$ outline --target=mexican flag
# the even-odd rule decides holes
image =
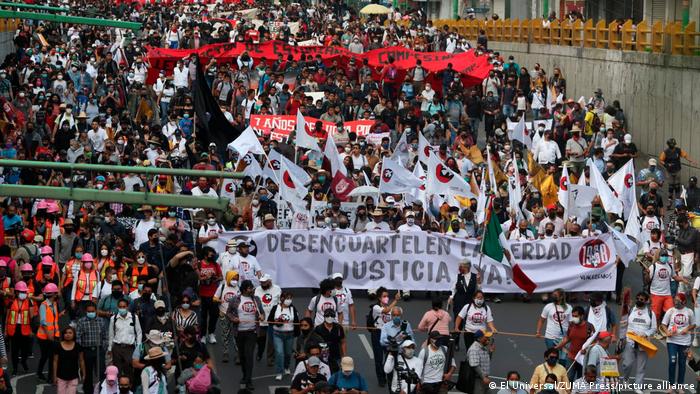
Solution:
[[[518,263],[514,264],[510,262],[510,249],[497,216],[492,214],[492,203],[490,203],[487,214],[485,231],[482,243],[482,253],[494,260],[511,267],[513,275],[513,280],[516,285],[529,294],[533,293],[537,286],[524,272]]]

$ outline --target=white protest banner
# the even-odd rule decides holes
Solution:
[[[479,254],[479,241],[453,238],[443,235],[425,232],[407,233],[381,232],[350,233],[327,230],[272,230],[253,232],[226,232],[219,237],[219,250],[224,250],[227,240],[233,238],[252,242],[251,253],[256,256],[264,272],[272,275],[278,285],[284,288],[317,287],[320,281],[335,272],[343,273],[346,286],[355,289],[369,289],[383,286],[391,289],[449,291],[458,270],[458,263],[464,259],[471,261],[473,269],[481,271],[483,291],[494,293],[520,293],[521,289],[513,282],[511,268]],[[615,287],[616,274],[614,241],[608,233],[598,237],[583,238],[579,237],[519,242],[511,241],[512,258],[537,285],[537,292],[549,292],[561,287],[568,291],[612,291]]]
[[[371,133],[366,135],[366,141],[370,144],[374,146],[377,146],[381,145],[383,137],[384,138],[390,138],[390,133],[388,132],[384,132],[386,133]]]
[[[340,211],[346,214],[351,225],[355,222],[357,207],[362,204],[359,202],[341,202],[340,207]],[[311,204],[311,212],[312,218],[316,217],[323,214],[326,209],[330,209],[331,205],[324,201],[318,201],[314,200]]]

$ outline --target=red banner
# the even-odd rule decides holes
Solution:
[[[431,72],[436,73],[447,68],[448,63],[452,63],[454,69],[462,74],[465,86],[471,86],[479,84],[485,78],[492,67],[487,56],[476,56],[474,49],[457,55],[444,52],[418,52],[402,47],[391,47],[372,50],[362,54],[355,54],[342,47],[332,46],[293,46],[281,41],[271,41],[260,44],[238,43],[210,44],[198,49],[172,49],[148,47],[148,58],[152,67],[149,74],[149,83],[155,81],[159,70],[165,70],[168,74],[173,69],[177,61],[193,53],[197,53],[204,64],[211,58],[215,58],[219,61],[226,63],[233,61],[246,50],[257,64],[261,59],[276,59],[280,53],[286,57],[291,54],[294,59],[300,59],[301,55],[314,57],[320,55],[325,64],[330,64],[335,60],[341,67],[349,62],[349,59],[354,58],[358,68],[366,58],[370,66],[377,68],[383,67],[390,56],[394,58],[394,64],[399,70],[399,77],[403,78],[405,71],[415,67],[417,60],[421,60],[424,68]]]
[[[250,122],[250,126],[259,133],[266,135],[270,135],[270,138],[279,141],[286,139],[293,130],[294,132],[296,125],[296,116],[292,115],[251,115]],[[344,122],[343,127],[348,133],[354,132],[359,136],[367,136],[371,127],[375,122],[371,120],[354,121]],[[328,133],[335,133],[337,129],[337,125],[331,122],[322,121],[322,133],[314,132],[316,123],[321,120],[311,117],[305,117],[308,126],[311,130],[311,135],[317,138],[326,138]]]

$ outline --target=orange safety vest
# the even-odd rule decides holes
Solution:
[[[138,270],[138,265],[133,265],[132,267],[131,274],[131,278],[130,291],[135,291],[138,287],[138,280],[139,276],[148,276],[148,264],[144,264],[144,265],[140,272]]]
[[[58,283],[58,269],[57,264],[52,264],[51,268],[49,281],[53,282]],[[42,281],[44,273],[42,268],[43,264],[40,263],[36,266],[38,267],[36,271],[35,280],[38,281]]]
[[[79,259],[75,258],[71,258],[71,259],[67,261],[64,267],[65,275],[65,279],[63,284],[63,288],[68,287],[66,286],[72,285],[71,284],[73,280],[72,268],[74,264],[80,264],[80,263]]]
[[[45,315],[46,325],[41,325],[37,332],[37,338],[44,340],[51,339],[58,339],[60,335],[58,323],[58,314],[56,310],[56,304],[54,303],[51,304],[46,300],[41,303],[45,306]]]
[[[28,336],[31,334],[30,319],[30,302],[28,299],[23,301],[18,300],[14,300],[9,311],[8,312],[6,328],[6,336],[10,337],[14,336],[18,325],[20,326],[20,334],[24,336]]]
[[[84,296],[87,294],[91,301],[93,298],[93,291],[97,284],[98,280],[97,274],[95,270],[91,270],[88,277],[86,272],[81,269],[78,276],[76,284],[76,291],[74,301],[82,301]]]
[[[12,290],[11,283],[11,279],[7,276],[0,284],[0,290],[2,293],[4,295],[8,289]],[[11,303],[13,299],[12,296],[5,296],[4,301],[5,307],[8,307]]]
[[[45,222],[45,226],[44,245],[49,246],[51,246],[52,240],[51,238],[52,234],[52,228],[54,224],[52,220],[46,219]],[[64,234],[63,226],[65,218],[61,217],[60,217],[58,221],[58,225],[60,226],[60,234]]]

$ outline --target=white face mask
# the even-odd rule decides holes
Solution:
[[[330,324],[332,324],[335,320],[334,318],[330,317],[325,317],[324,319],[325,323]]]
[[[109,252],[109,251],[105,249],[106,250],[101,250],[100,252],[101,256],[105,257],[108,256]]]
[[[228,253],[233,254],[237,253],[236,252],[236,248],[234,247],[228,247],[227,249]]]
[[[571,323],[575,324],[579,324],[581,320],[579,317],[572,317],[571,319]]]
[[[137,257],[137,261],[139,264],[143,264],[145,261],[145,257],[139,257],[138,259]]]
[[[286,306],[290,306],[292,303],[292,299],[285,299],[283,303]]]
[[[232,287],[236,287],[238,285],[238,281],[236,280],[231,280],[229,283],[230,286]]]
[[[20,300],[25,300],[27,297],[27,293],[20,293],[19,292],[18,297]]]
[[[207,221],[209,225],[213,225],[216,224],[216,219],[208,219],[208,221]]]
[[[484,304],[484,300],[482,299],[474,299],[474,303],[475,305],[480,307],[481,306]]]
[[[406,358],[411,358],[414,356],[415,350],[416,349],[410,348],[405,348],[404,350],[404,354]]]

